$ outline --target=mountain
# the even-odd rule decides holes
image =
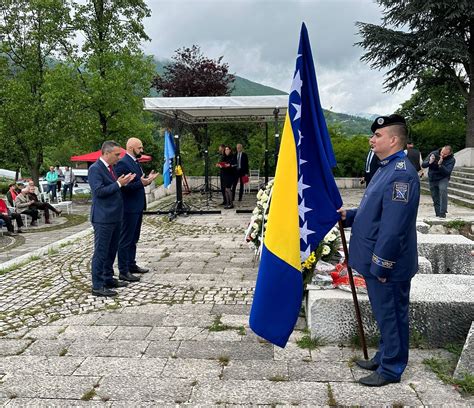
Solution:
[[[233,96],[247,96],[270,95],[282,95],[286,94],[286,92],[267,86],[249,80],[235,75],[234,89],[231,94]],[[159,75],[163,75],[165,65],[171,61],[166,61],[158,60],[154,59],[156,71]],[[150,96],[155,97],[159,95],[154,89],[151,89]]]
[[[328,125],[338,125],[343,133],[348,136],[351,136],[359,134],[370,134],[370,127],[373,121],[362,117],[342,113],[338,113],[327,110],[324,110],[324,114]],[[235,75],[234,89],[231,96],[246,96],[269,95],[284,95],[288,93],[268,86],[266,86]],[[163,61],[154,59],[157,73],[161,75],[164,73],[164,66],[170,61]],[[155,89],[151,89],[150,96],[154,97],[159,96]]]

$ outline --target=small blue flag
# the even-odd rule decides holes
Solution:
[[[174,143],[173,138],[170,132],[166,130],[164,134],[164,154],[163,177],[163,183],[165,188],[169,188],[171,184],[172,178],[172,170],[173,160],[175,156],[175,147]]]
[[[297,320],[301,306],[303,293],[303,284],[301,263],[317,248],[320,242],[341,217],[337,211],[343,204],[331,170],[336,164],[335,158],[320,102],[310,44],[306,26],[302,24],[295,72],[289,95],[288,109],[283,131],[263,248],[250,317],[250,327],[256,334],[281,347],[285,346]]]

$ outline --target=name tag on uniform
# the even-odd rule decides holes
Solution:
[[[407,183],[399,182],[395,182],[393,185],[392,200],[395,201],[407,202],[408,201],[409,189],[409,184]]]

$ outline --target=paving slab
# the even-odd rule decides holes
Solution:
[[[179,379],[175,378],[150,381],[145,381],[138,377],[112,377],[108,376],[101,379],[100,386],[97,390],[97,393],[100,398],[104,398],[110,401],[118,400],[139,401],[151,401],[155,404],[168,403],[173,403],[177,404],[186,402],[190,399],[193,386],[191,380]]]
[[[218,215],[180,217],[172,222],[158,216],[145,216],[137,254],[139,263],[152,269],[139,282],[120,289],[118,297],[113,299],[96,298],[90,295],[90,262],[93,246],[92,235],[87,235],[52,254],[46,252],[26,265],[0,276],[0,400],[0,406],[63,407],[178,407],[323,406],[335,401],[342,406],[445,405],[474,406],[474,399],[464,397],[453,387],[440,381],[422,360],[433,357],[450,359],[454,356],[445,350],[410,350],[410,361],[401,383],[376,390],[363,388],[355,382],[367,372],[352,364],[353,356],[362,354],[360,349],[329,344],[310,350],[299,347],[297,342],[305,336],[306,321],[301,317],[284,350],[263,340],[247,328],[258,265],[243,238],[249,216],[230,210]],[[254,197],[246,194],[240,208],[254,207]],[[433,212],[429,196],[422,204],[421,212]],[[438,292],[453,292],[448,280]],[[346,205],[356,201],[352,194],[343,198]],[[224,330],[215,330],[218,316]],[[424,271],[429,272],[427,260]]]
[[[211,382],[207,382],[204,384],[198,384],[192,398],[191,402],[200,404],[210,403],[246,405],[256,405],[260,404],[271,405],[328,405],[328,399],[327,386],[323,383],[313,383],[309,382],[305,383],[289,381],[236,380],[229,381]]]
[[[36,375],[16,375],[6,376],[0,386],[0,395],[10,398],[12,397],[37,398],[51,398],[80,399],[86,393],[94,388],[99,381],[99,377],[50,376],[34,374]]]

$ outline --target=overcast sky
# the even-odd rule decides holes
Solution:
[[[206,56],[216,58],[223,55],[232,72],[247,79],[277,88],[288,92],[293,74],[301,24],[305,22],[309,32],[323,107],[337,112],[387,114],[391,113],[410,96],[411,87],[395,93],[383,93],[383,72],[370,69],[368,65],[359,61],[364,49],[353,45],[360,40],[355,25],[356,21],[380,23],[381,11],[372,0],[146,0],[153,16],[145,21],[146,32],[153,39],[144,46],[145,52],[161,59],[169,59],[177,48],[198,44]]]

